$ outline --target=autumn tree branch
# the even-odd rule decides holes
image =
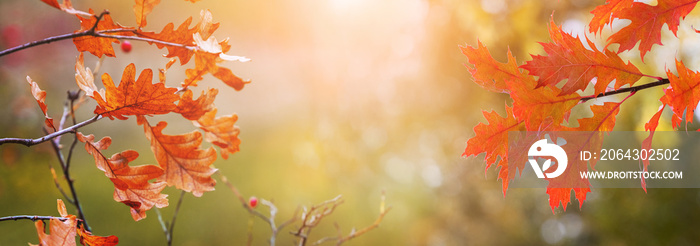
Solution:
[[[101,115],[96,115],[90,119],[84,121],[66,128],[44,136],[39,138],[33,139],[11,138],[4,138],[0,139],[0,145],[7,143],[13,143],[20,144],[24,145],[28,147],[48,141],[68,133],[74,133],[77,129],[95,122],[103,118]]]
[[[84,36],[91,36],[104,38],[125,39],[149,42],[152,43],[156,43],[169,46],[172,46],[195,50],[197,46],[191,46],[159,40],[154,38],[133,36],[115,35],[107,35],[110,33],[131,32],[139,36],[138,30],[130,28],[124,28],[114,29],[95,31],[96,28],[99,22],[105,14],[109,14],[109,12],[105,10],[99,15],[95,17],[97,20],[91,29],[85,31],[49,37],[44,39],[35,41],[4,50],[0,52],[0,57],[6,55],[25,49],[62,40],[71,39]]]
[[[86,219],[74,185],[74,181],[71,177],[70,172],[70,167],[72,154],[77,142],[77,137],[75,134],[77,132],[77,128],[72,129],[74,130],[68,131],[74,134],[74,139],[68,151],[69,151],[68,158],[66,159],[61,151],[60,140],[60,135],[56,135],[56,137],[50,138],[50,142],[62,168],[65,179],[70,189],[73,198],[68,200],[76,207],[78,213],[78,217],[82,222],[87,231],[91,231]],[[67,129],[62,129],[68,116],[71,116],[74,125],[70,128],[77,126],[74,111],[74,101],[79,98],[79,92],[72,92],[68,91],[68,102],[65,103],[63,116],[62,116],[57,133],[58,133]],[[100,119],[102,115],[97,115],[94,117],[81,123],[89,124]],[[66,195],[56,181],[56,185],[63,194],[64,196]]]
[[[166,238],[168,246],[172,245],[173,231],[177,216],[183,200],[183,198],[186,192],[183,190],[180,195],[178,202],[175,208],[171,222],[165,222],[163,219],[159,209],[157,208],[156,207],[156,212],[158,217],[159,223],[160,223]]]
[[[594,95],[582,97],[580,100],[581,102],[585,102],[589,100],[598,98],[606,96],[610,96],[623,93],[629,92],[633,93],[638,91],[641,90],[650,88],[667,84],[671,82],[667,79],[661,79],[659,80],[651,83],[635,86],[620,89],[601,93]]]
[[[13,221],[20,220],[24,220],[22,219],[35,221],[40,220],[45,220],[56,219],[61,221],[65,221],[69,218],[62,217],[46,216],[26,215],[14,215],[16,216],[12,216],[0,217],[0,221],[15,220]]]

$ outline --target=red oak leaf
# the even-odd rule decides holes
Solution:
[[[652,148],[652,141],[655,131],[658,126],[659,121],[662,113],[666,106],[664,103],[660,108],[645,125],[645,130],[650,132],[648,137],[643,140],[641,146],[642,149],[648,151]],[[651,162],[647,159],[642,159],[643,167],[643,171],[648,171],[648,167]],[[646,193],[646,181],[642,176],[641,181],[641,185]],[[662,99],[662,101],[666,101],[665,96]]]
[[[561,88],[560,95],[567,95],[586,88],[594,78],[598,78],[594,89],[596,94],[604,92],[611,81],[615,80],[614,90],[624,85],[632,85],[642,77],[642,73],[631,63],[626,63],[615,53],[608,50],[604,53],[598,50],[592,42],[586,37],[585,38],[592,50],[587,49],[579,38],[574,37],[564,31],[551,20],[549,32],[552,41],[548,43],[541,43],[548,56],[536,55],[521,68],[528,70],[530,74],[540,77],[536,86],[554,86],[564,79],[568,80]]]
[[[673,109],[674,115],[672,119],[672,124],[675,129],[681,124],[681,119],[685,116],[685,123],[692,122],[694,112],[700,100],[700,73],[690,70],[680,61],[676,60],[676,65],[678,73],[678,76],[674,75],[670,70],[667,71],[667,75],[670,82],[670,88],[665,91],[665,96],[662,100]]]
[[[623,51],[630,50],[640,41],[639,49],[643,60],[646,53],[651,49],[654,44],[661,44],[661,29],[665,23],[675,36],[678,29],[680,19],[688,15],[694,8],[698,0],[658,0],[658,4],[654,6],[639,2],[632,3],[631,7],[620,9],[616,13],[615,17],[630,20],[631,24],[625,27],[608,38],[608,45],[615,43],[620,44],[618,53]]]
[[[525,125],[529,131],[539,131],[547,127],[556,126],[561,125],[564,120],[568,120],[571,109],[579,103],[581,97],[576,92],[568,95],[561,95],[561,90],[555,87],[537,87],[534,79],[530,77],[530,79],[518,81],[507,81],[507,85],[511,92],[510,94],[513,99],[513,112],[516,119],[525,121]],[[545,126],[545,123],[550,125]]]
[[[551,179],[547,179],[549,183],[547,190],[552,211],[554,213],[555,209],[561,205],[565,211],[570,200],[570,195],[573,190],[581,208],[587,193],[591,191],[589,180],[580,177],[580,172],[588,171],[588,164],[594,169],[598,159],[592,159],[584,162],[580,156],[581,151],[584,150],[597,153],[602,147],[603,142],[603,138],[606,132],[612,131],[615,124],[616,117],[622,103],[606,102],[602,105],[593,105],[590,107],[594,117],[578,119],[579,126],[574,128],[563,127],[559,130],[572,132],[566,133],[568,142],[562,147],[568,155],[569,163],[565,173],[558,177]]]
[[[597,33],[601,31],[604,26],[611,23],[615,17],[617,19],[617,12],[632,6],[633,0],[606,0],[606,4],[597,6],[591,13],[595,15],[594,16],[589,25],[589,31],[593,33]]]
[[[485,156],[486,166],[485,171],[487,171],[492,164],[496,163],[500,156],[500,161],[497,166],[501,168],[497,177],[502,180],[503,192],[505,197],[509,181],[515,177],[509,175],[508,160],[508,131],[520,131],[524,130],[524,122],[514,119],[512,108],[506,106],[506,117],[499,116],[495,111],[489,112],[483,111],[483,114],[489,124],[480,123],[474,128],[475,136],[468,140],[466,148],[462,156],[466,157],[479,154],[485,152]]]
[[[478,40],[478,47],[474,48],[470,46],[460,47],[463,54],[468,57],[468,62],[474,66],[473,68],[466,65],[475,82],[487,90],[500,93],[508,93],[509,91],[506,84],[506,81],[511,80],[519,81],[528,79],[530,77],[522,72],[521,72],[510,50],[508,50],[508,63],[501,63],[493,59],[487,48]]]

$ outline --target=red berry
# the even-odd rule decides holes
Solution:
[[[255,208],[256,207],[258,203],[258,199],[254,196],[253,196],[249,198],[249,205],[251,208]]]
[[[126,53],[130,52],[132,48],[132,46],[130,42],[125,40],[126,41],[122,41],[121,46],[122,51]]]

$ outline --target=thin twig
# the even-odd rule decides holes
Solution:
[[[611,91],[589,96],[581,97],[580,101],[585,102],[589,100],[601,97],[614,95],[617,94],[628,92],[634,92],[645,89],[663,85],[668,84],[671,82],[667,79],[660,79],[660,80],[650,83],[637,86],[634,86]]]
[[[4,50],[0,52],[0,56],[7,55],[18,51],[36,46],[46,44],[57,41],[95,34],[95,29],[100,21],[104,15],[109,13],[108,11],[104,11],[98,16],[94,16],[97,20],[91,29],[86,31],[75,33],[65,34],[51,37],[40,40],[35,41]]]
[[[181,193],[180,197],[176,206],[175,209],[172,219],[172,220],[170,223],[169,229],[168,246],[171,246],[172,244],[172,240],[175,222],[184,197],[186,192],[183,190]]]
[[[62,195],[69,203],[74,204],[75,204],[71,197],[69,197],[62,187],[60,185],[54,168],[50,166],[49,165],[52,176],[56,187]]]
[[[137,35],[141,35],[134,29],[121,28],[117,29],[114,29],[95,31],[93,29],[75,33],[65,34],[50,37],[40,40],[35,41],[1,51],[0,52],[0,57],[6,55],[25,49],[40,45],[47,44],[57,41],[86,36],[91,36],[105,38],[123,39],[143,41],[153,43],[162,44],[162,45],[179,47],[191,50],[196,50],[197,46],[192,46],[169,42],[151,38],[134,36],[114,35],[108,35],[108,33],[131,32]]]
[[[83,223],[87,231],[91,231],[91,230],[85,218],[82,207],[79,201],[74,185],[74,180],[71,178],[68,166],[62,153],[60,149],[60,144],[53,140],[50,142],[59,160],[61,166],[63,170],[64,176],[70,189],[71,193],[73,197],[73,203],[78,211],[78,218],[82,219],[82,223]]]
[[[348,236],[339,238],[336,244],[337,245],[339,245],[345,242],[362,235],[378,227],[382,221],[384,217],[391,209],[391,207],[387,207],[384,211],[383,210],[373,224],[357,231],[355,231],[351,232]]]
[[[306,245],[309,236],[312,229],[316,227],[323,219],[334,212],[336,208],[344,202],[341,195],[339,195],[333,199],[325,201],[319,204],[313,206],[302,214],[302,224],[296,232],[290,232],[291,234],[300,238],[299,245],[301,246]]]
[[[95,122],[103,118],[101,115],[96,115],[92,118],[84,121],[67,128],[58,131],[44,136],[39,138],[33,139],[11,138],[6,138],[0,139],[0,145],[7,143],[13,143],[20,144],[24,145],[28,147],[41,143],[51,140],[57,137],[69,133],[74,133],[77,129]]]
[[[270,208],[270,217],[267,216],[250,207],[248,203],[235,186],[229,182],[225,176],[219,172],[217,172],[222,180],[234,193],[243,206],[251,215],[259,218],[265,222],[269,225],[272,233],[269,239],[269,243],[273,246],[276,244],[276,240],[277,236],[282,229],[287,226],[296,221],[299,208],[296,209],[293,216],[288,220],[284,222],[277,227],[275,223],[275,218],[277,211],[276,206],[271,202],[264,199],[260,199],[262,203]],[[250,235],[248,240],[249,244],[252,240]]]
[[[62,217],[46,216],[26,215],[16,215],[14,216],[0,217],[0,221],[14,220],[14,221],[23,219],[35,221],[40,220],[47,220],[56,219],[61,221],[65,221],[69,219],[68,218]]]

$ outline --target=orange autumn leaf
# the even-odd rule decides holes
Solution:
[[[88,35],[73,38],[73,41],[76,47],[79,52],[87,51],[98,57],[102,57],[103,54],[111,57],[116,57],[111,43],[120,43],[117,39],[113,38],[97,37]],[[95,28],[96,31],[119,29],[126,29],[125,27],[114,23],[109,13],[104,15]],[[80,19],[81,27],[76,33],[90,30],[95,26],[96,18],[92,9],[90,9],[91,16],[86,17],[76,16]],[[133,32],[129,31],[125,31],[123,32],[117,32],[109,33],[109,35],[134,36]]]
[[[511,93],[513,100],[513,112],[516,118],[523,121],[528,130],[533,131],[541,130],[544,123],[557,125],[561,125],[565,120],[568,121],[571,109],[578,104],[581,97],[576,93],[565,95],[561,95],[561,90],[555,87],[537,87],[534,79],[528,78],[527,80],[515,81],[507,81],[507,85]]]
[[[109,117],[111,119],[117,118],[122,120],[127,119],[126,115],[136,115],[165,114],[173,111],[177,106],[173,103],[180,98],[176,93],[177,89],[167,87],[162,83],[152,83],[153,72],[149,69],[143,70],[136,81],[135,78],[135,67],[133,63],[125,68],[119,87],[116,87],[111,77],[107,73],[102,76],[103,83],[106,89],[105,101],[101,95],[93,92],[93,98],[97,101],[98,105],[94,113]]]
[[[168,124],[163,121],[159,122],[155,127],[151,126],[144,116],[137,116],[137,120],[138,124],[143,125],[145,134],[151,145],[151,148],[161,168],[165,169],[165,174],[157,179],[167,182],[168,186],[174,186],[178,189],[190,192],[196,197],[200,197],[204,192],[214,190],[214,186],[217,182],[210,176],[217,170],[209,166],[216,160],[216,152],[212,147],[205,150],[200,149],[199,147],[203,139],[201,133],[196,131],[180,135],[166,135],[161,132]]]
[[[623,28],[608,38],[608,45],[615,43],[620,45],[617,53],[633,49],[637,43],[640,43],[639,48],[643,61],[646,52],[650,51],[653,45],[657,44],[661,45],[661,30],[665,23],[675,36],[681,19],[686,17],[695,7],[697,0],[658,0],[657,5],[653,6],[645,3],[635,2],[629,7],[620,9],[615,13],[616,18],[631,20],[631,24]]]
[[[35,222],[35,225],[39,239],[39,245],[44,246],[76,246],[76,239],[75,241],[77,221],[75,215],[68,215],[65,205],[61,199],[57,199],[57,205],[60,216],[68,219],[64,221],[57,219],[51,219],[49,223],[49,234],[46,235],[43,221],[39,220]]]
[[[205,131],[205,139],[209,142],[219,147],[223,159],[228,159],[228,155],[238,152],[241,141],[238,137],[240,130],[235,124],[238,118],[238,116],[234,114],[233,115],[220,117],[215,119],[217,109],[213,109],[193,123],[196,126]]]
[[[465,47],[460,47],[462,54],[468,57],[468,62],[472,64],[473,68],[466,65],[475,83],[490,91],[501,93],[509,93],[506,83],[507,80],[515,80],[517,81],[525,79],[530,76],[523,73],[518,66],[509,48],[507,53],[508,59],[508,63],[502,63],[495,60],[491,55],[486,47],[479,40],[478,42],[477,49],[468,45]]]
[[[147,15],[151,12],[154,7],[160,3],[160,0],[135,0],[135,3],[133,7],[134,13],[136,17],[137,26],[140,27],[138,28],[143,27],[147,25],[147,21],[146,19]]]
[[[250,81],[245,81],[233,74],[231,70],[227,68],[219,67],[218,63],[225,61],[233,61],[246,62],[251,60],[241,56],[234,56],[223,54],[230,49],[230,45],[228,45],[228,39],[218,42],[215,37],[210,37],[204,41],[203,38],[198,32],[194,36],[195,43],[199,50],[195,52],[195,70],[188,69],[186,72],[189,77],[183,83],[183,87],[191,86],[195,86],[197,81],[201,80],[203,75],[207,73],[212,73],[213,76],[221,80],[228,85],[238,91],[242,90],[245,84],[250,83]],[[193,74],[196,76],[189,76]]]
[[[589,31],[593,33],[597,33],[601,31],[605,25],[610,24],[617,16],[617,12],[632,6],[633,0],[606,0],[606,4],[598,6],[591,12],[594,16],[589,24]]]
[[[148,32],[137,32],[137,35],[143,37],[182,45],[191,46],[195,46],[194,34],[198,33],[206,39],[219,27],[219,23],[213,23],[212,16],[208,10],[202,10],[200,13],[200,22],[192,28],[188,28],[192,22],[192,17],[190,17],[181,24],[176,30],[173,23],[169,23],[162,29],[160,33]],[[181,65],[187,64],[194,54],[194,47],[189,48],[178,46],[166,45],[159,43],[155,43],[159,49],[165,48],[169,51],[165,56],[169,58],[174,57],[178,57],[180,61]]]
[[[107,237],[91,235],[93,234],[89,231],[85,230],[83,224],[81,224],[76,233],[81,237],[80,241],[82,245],[97,246],[110,246],[117,245],[119,241],[117,237],[113,235]]]
[[[563,127],[557,130],[566,131],[577,131],[575,139],[578,141],[569,141],[566,145],[562,146],[566,153],[569,153],[569,163],[567,168],[567,172],[557,178],[551,179],[546,192],[549,196],[550,206],[553,213],[555,209],[561,205],[565,211],[570,201],[571,191],[574,191],[576,197],[579,202],[579,207],[581,207],[586,198],[587,193],[591,192],[589,180],[579,177],[580,172],[588,171],[588,166],[594,169],[598,159],[593,159],[585,161],[581,158],[580,154],[582,150],[588,150],[593,152],[602,149],[604,133],[612,131],[616,121],[616,117],[619,112],[621,103],[606,102],[602,105],[591,105],[590,108],[593,113],[593,117],[578,119],[579,126],[575,128]]]
[[[47,127],[56,131],[52,118],[48,116],[47,111],[47,106],[45,103],[46,92],[40,89],[37,83],[32,80],[28,75],[27,77],[26,77],[29,84],[31,88],[31,92],[33,96],[37,102],[45,117],[45,124]]]
[[[94,157],[97,168],[104,172],[107,177],[112,181],[115,187],[114,196],[114,200],[126,204],[130,209],[133,219],[137,221],[146,217],[145,212],[155,206],[160,208],[168,206],[167,195],[161,193],[166,184],[159,181],[152,183],[148,180],[159,178],[165,173],[160,167],[153,165],[129,166],[128,163],[136,159],[138,155],[137,151],[129,150],[114,154],[110,159],[103,155],[100,151],[107,149],[111,143],[111,138],[106,137],[94,143],[94,135],[83,136],[79,131],[77,135],[79,141],[85,142],[85,150]]]
[[[172,22],[167,24],[163,28],[160,33],[148,32],[137,32],[137,36],[173,43],[185,45],[193,45],[192,35],[198,31],[197,25],[196,27],[190,29],[189,27],[192,21],[192,17],[190,17],[182,23],[177,29],[174,29],[174,25]],[[154,43],[159,49],[166,48],[169,52],[164,56],[169,58],[174,57],[178,57],[182,66],[187,63],[194,53],[188,48],[176,46],[166,45],[159,43]]]
[[[560,125],[563,121],[568,120],[570,109],[579,103],[580,97],[576,93],[560,96],[562,94],[560,89],[556,87],[538,87],[537,82],[533,76],[524,73],[519,70],[515,59],[510,53],[508,56],[508,63],[504,64],[496,61],[492,58],[485,46],[479,44],[478,48],[467,47],[462,49],[462,53],[469,58],[469,62],[473,64],[474,68],[470,70],[477,83],[486,89],[496,92],[506,92],[510,94],[513,99],[513,105],[512,109],[515,117],[519,121],[523,121],[528,130],[535,131],[540,129],[543,123],[550,123],[556,125]]]
[[[483,114],[489,124],[480,123],[474,127],[475,136],[468,140],[466,149],[462,155],[464,157],[475,156],[481,153],[485,153],[486,171],[500,158],[497,166],[500,167],[498,178],[502,180],[502,189],[505,197],[509,182],[515,177],[509,175],[508,156],[508,132],[524,130],[523,121],[515,119],[511,107],[506,106],[506,114],[503,118],[494,111],[490,112],[483,111]]]
[[[74,9],[70,0],[64,0],[62,4],[58,4],[58,0],[41,0],[45,3],[51,6],[61,10],[67,13],[72,14],[88,16],[91,15],[82,11],[76,10]]]
[[[546,56],[534,55],[532,60],[521,66],[531,74],[539,77],[537,87],[548,86],[554,87],[563,80],[568,80],[561,88],[560,95],[568,95],[580,90],[584,91],[595,77],[596,79],[595,90],[596,94],[605,92],[611,82],[615,79],[614,90],[626,85],[632,85],[642,77],[642,73],[631,63],[626,63],[614,52],[607,50],[601,53],[588,38],[584,36],[591,50],[586,48],[580,39],[563,31],[561,27],[557,26],[552,19],[550,23],[549,33],[551,39],[551,43],[541,43],[547,55]]]
[[[665,102],[659,109],[645,125],[645,131],[650,131],[649,136],[642,141],[641,148],[643,150],[649,151],[652,146],[652,140],[660,119],[662,113],[666,106]],[[642,168],[643,171],[648,171],[648,167],[650,164],[650,159],[646,158],[642,160],[643,165]],[[641,179],[641,185],[645,192],[647,191],[646,186],[646,181],[643,176]],[[666,101],[665,95],[661,100],[662,102]]]
[[[202,92],[200,96],[195,100],[193,100],[193,92],[190,90],[185,91],[181,97],[177,106],[178,107],[173,111],[180,114],[185,118],[189,120],[195,121],[199,119],[206,113],[214,109],[213,103],[215,98],[218,93],[218,89],[211,88],[206,92]]]
[[[670,82],[670,88],[665,91],[665,103],[673,109],[674,115],[672,119],[673,128],[678,128],[680,125],[683,117],[685,117],[686,124],[693,121],[694,111],[697,107],[698,103],[700,100],[700,73],[690,70],[680,61],[676,60],[677,76],[673,74],[670,70],[667,70],[667,75]]]

